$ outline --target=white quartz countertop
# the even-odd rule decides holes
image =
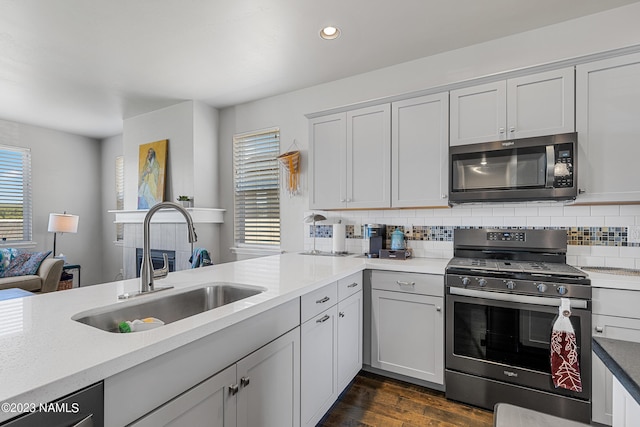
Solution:
[[[285,254],[172,273],[166,278],[157,282],[159,286],[173,285],[175,289],[120,302],[117,295],[138,290],[138,281],[134,279],[15,299],[0,301],[0,403],[46,403],[132,367],[138,364],[208,335],[312,291],[341,278],[368,268],[422,273],[443,274],[449,259],[378,260],[358,257],[330,257],[295,254]],[[180,292],[187,288],[202,286],[214,282],[229,282],[264,287],[266,291],[255,296],[148,331],[128,334],[117,334],[103,331],[71,320],[73,315],[117,304],[135,304],[144,299],[160,298],[170,292]],[[0,411],[0,423],[19,414]]]
[[[591,281],[591,287],[633,290],[640,290],[640,276],[636,276],[612,274],[597,272],[585,269],[584,272],[587,273]]]

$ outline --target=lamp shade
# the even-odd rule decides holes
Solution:
[[[79,216],[75,215],[67,214],[50,213],[49,217],[48,228],[48,232],[61,233],[76,233],[78,228]]]

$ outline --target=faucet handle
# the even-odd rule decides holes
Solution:
[[[167,253],[163,253],[163,267],[157,270],[153,268],[153,275],[154,279],[161,279],[167,277],[169,270],[168,261],[168,257]]]

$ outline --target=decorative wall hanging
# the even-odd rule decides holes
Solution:
[[[295,140],[286,152],[277,157],[283,170],[285,178],[285,186],[290,198],[298,193],[300,183],[299,179],[300,171],[300,152]],[[296,150],[291,150],[292,148],[296,148]]]
[[[164,201],[164,195],[166,175],[166,164],[168,140],[161,140],[154,142],[140,145],[139,152],[139,173],[138,196],[138,209],[148,209],[158,203]]]

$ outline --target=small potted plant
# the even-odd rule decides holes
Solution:
[[[180,195],[177,199],[183,207],[188,208],[194,207],[193,206],[193,198],[189,196]]]

